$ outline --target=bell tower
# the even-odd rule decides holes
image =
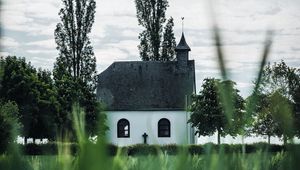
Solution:
[[[188,62],[189,58],[189,51],[191,51],[191,50],[187,43],[186,42],[185,37],[183,32],[182,35],[181,39],[179,43],[175,49],[176,53],[176,57],[179,67],[183,69],[187,67]]]

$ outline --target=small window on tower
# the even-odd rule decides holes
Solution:
[[[170,121],[168,119],[164,118],[162,119],[160,119],[158,123],[158,137],[169,137],[171,136],[170,129]]]
[[[128,120],[126,119],[120,119],[117,124],[117,132],[118,138],[129,138],[130,136],[130,124]]]

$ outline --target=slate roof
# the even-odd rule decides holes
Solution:
[[[181,38],[181,39],[178,45],[176,46],[175,51],[184,50],[186,50],[191,51],[191,50],[187,43],[186,42],[185,37],[183,32]]]
[[[140,61],[116,62],[111,65],[104,71],[100,74],[98,76],[97,98],[105,104],[108,110],[113,111],[160,110],[184,110],[186,105],[186,99],[195,91],[195,71],[194,60],[189,60],[186,69],[179,69],[179,63],[176,61],[163,62],[155,61]],[[181,47],[181,43],[179,43],[179,47]],[[182,43],[185,42],[184,38]]]

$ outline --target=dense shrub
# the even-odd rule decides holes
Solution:
[[[116,155],[118,150],[118,146],[112,144],[108,144],[107,149],[108,147],[108,154],[111,155]]]
[[[188,152],[193,155],[198,154],[203,154],[205,152],[203,146],[204,145],[191,145],[189,146],[188,147]]]
[[[21,145],[20,146],[24,154],[29,155],[54,155],[58,154],[58,149],[59,147],[57,143],[40,144],[36,144],[30,143],[31,144]],[[69,150],[71,154],[76,155],[78,151],[78,144],[74,143],[63,143],[65,144],[61,144],[60,147],[67,147]]]
[[[140,144],[128,146],[119,147],[112,144],[108,144],[107,147],[108,155],[115,156],[119,150],[120,153],[124,155],[134,156],[137,155],[156,155],[160,153],[171,155],[175,155],[183,151],[184,151],[192,155],[208,154],[213,153],[242,153],[243,149],[243,144],[224,144],[218,145],[209,143],[202,145],[187,145],[185,146],[172,144],[166,145],[152,145]],[[32,144],[20,145],[20,148],[22,148],[24,154],[31,155],[54,155],[58,153],[58,147],[57,143],[49,143],[47,144]],[[266,143],[257,143],[253,144],[245,144],[245,153],[254,153],[259,151],[268,152],[280,152],[285,151],[289,148],[300,148],[300,144],[288,145],[288,146],[272,144],[270,145]],[[70,154],[77,155],[79,151],[79,146],[75,143],[66,143],[61,146],[69,148]]]
[[[168,145],[164,145],[160,146],[160,148],[162,152],[170,155],[174,155],[178,153],[179,149],[179,146],[175,144],[170,144]]]
[[[128,146],[127,149],[127,154],[131,156],[134,155],[156,155],[158,154],[159,146],[157,145],[150,145],[142,144],[138,144],[136,145]]]

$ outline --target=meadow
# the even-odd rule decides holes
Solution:
[[[213,170],[218,169],[223,170],[230,169],[246,170],[254,169],[258,170],[263,169],[297,169],[299,164],[298,162],[300,157],[299,146],[298,150],[290,148],[288,151],[276,152],[270,152],[259,150],[254,153],[244,153],[240,152],[232,153],[225,153],[223,149],[221,149],[217,152],[208,146],[206,154],[195,154],[197,155],[188,154],[185,150],[181,150],[177,155],[170,155],[160,151],[157,155],[148,154],[150,155],[141,155],[129,156],[119,152],[114,156],[109,156],[103,152],[103,147],[99,145],[96,146],[87,144],[78,155],[72,155],[68,154],[68,148],[64,148],[58,155],[50,155],[26,156],[16,154],[14,155],[0,156],[0,169],[17,169],[40,170],[53,170],[60,169],[64,170],[75,169],[136,169],[136,170],[143,169],[193,169],[209,169]]]

